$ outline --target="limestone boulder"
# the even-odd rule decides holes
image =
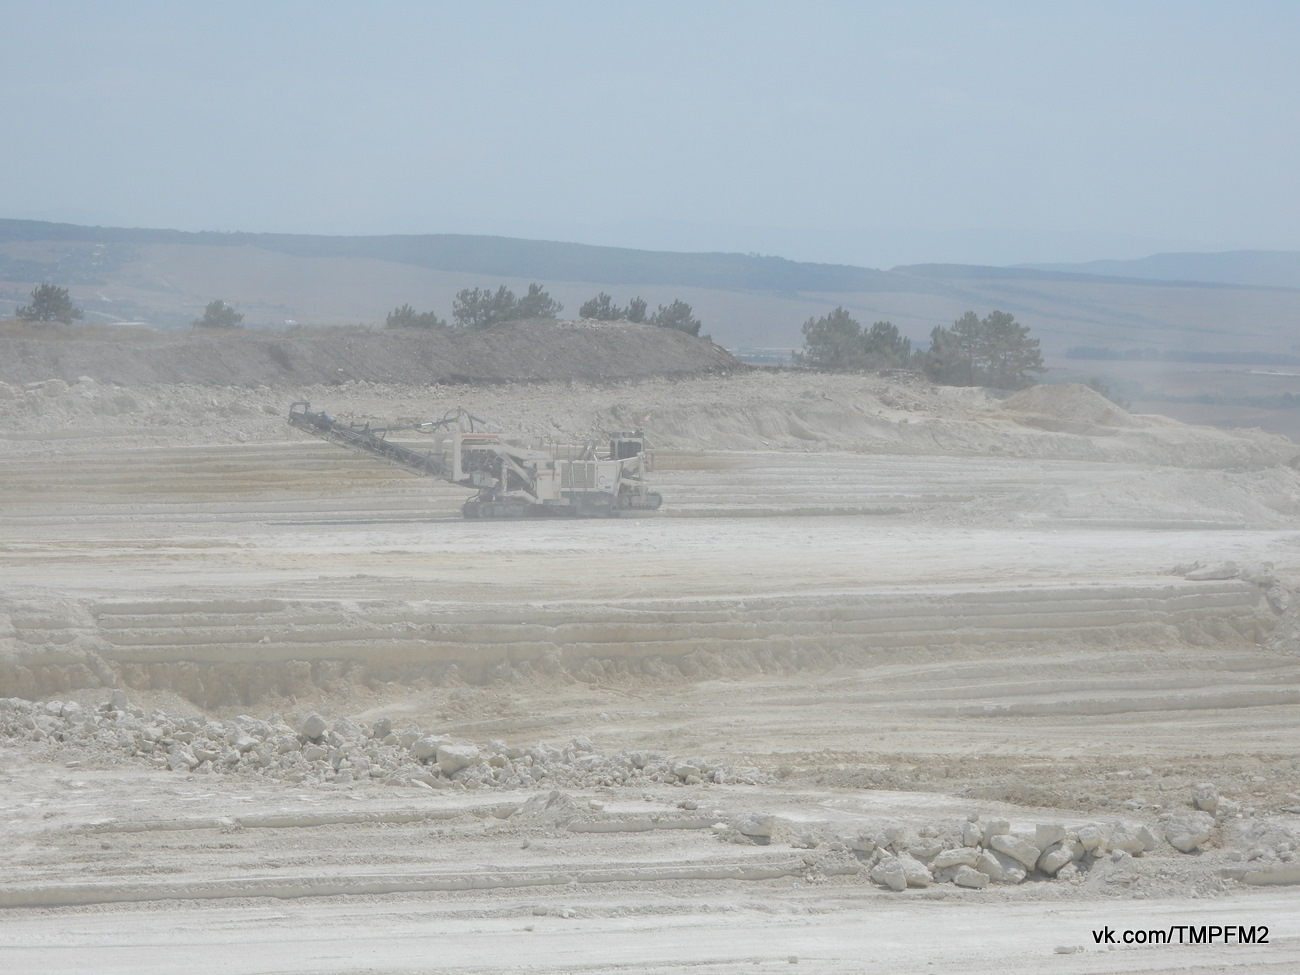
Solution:
[[[1108,845],[1112,852],[1118,850],[1131,855],[1139,854],[1148,848],[1147,838],[1142,835],[1143,828],[1126,822],[1111,823],[1108,829]]]
[[[1038,824],[1035,828],[1034,843],[1040,850],[1044,850],[1066,839],[1067,833],[1064,827],[1059,824]]]
[[[995,851],[1001,853],[1017,862],[1027,871],[1034,869],[1041,854],[1040,849],[1028,841],[1010,834],[1000,834],[992,837],[989,846]]]
[[[1212,815],[1216,813],[1219,807],[1220,799],[1217,788],[1211,783],[1203,783],[1193,787],[1192,802],[1195,808]]]
[[[998,820],[991,820],[983,825],[982,845],[987,848],[991,848],[993,837],[1004,835],[1009,835],[1011,831],[1009,820],[1002,819]]]
[[[439,748],[450,743],[446,738],[435,736],[422,736],[415,739],[409,747],[411,756],[418,761],[426,762],[436,759]]]
[[[987,886],[990,882],[990,877],[985,873],[968,866],[963,865],[958,868],[953,878],[953,883],[964,888],[981,889]]]
[[[740,833],[753,839],[769,840],[774,836],[776,829],[775,817],[764,815],[750,815],[736,822],[736,828]]]
[[[444,744],[437,747],[436,761],[441,772],[445,775],[449,776],[462,769],[478,764],[480,757],[479,749],[474,744]]]
[[[886,886],[895,891],[902,891],[908,886],[906,873],[898,857],[891,856],[883,858],[872,868],[870,876],[873,882]]]
[[[986,875],[993,881],[1004,881],[1004,870],[997,856],[989,850],[981,851],[974,868]]]
[[[1079,828],[1077,834],[1079,842],[1086,853],[1095,857],[1101,856],[1104,852],[1107,840],[1107,834],[1097,826],[1090,824]]]
[[[1064,840],[1048,847],[1039,858],[1036,869],[1049,876],[1056,876],[1063,867],[1081,858],[1083,850],[1075,841]]]
[[[1187,811],[1172,816],[1165,822],[1166,840],[1176,849],[1184,853],[1193,853],[1202,848],[1210,839],[1215,825],[1213,817],[1207,812],[1199,811]]]
[[[930,871],[922,862],[907,854],[898,856],[909,886],[914,887],[926,887],[933,883],[933,877]]]
[[[935,855],[931,863],[932,868],[939,869],[961,866],[974,868],[980,856],[980,852],[977,848],[961,847],[942,851]]]

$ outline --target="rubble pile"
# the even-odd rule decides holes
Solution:
[[[240,778],[252,775],[288,783],[346,788],[364,783],[424,790],[535,790],[549,819],[583,832],[646,830],[646,818],[604,814],[604,802],[575,803],[559,790],[771,784],[773,780],[759,770],[636,750],[602,755],[586,737],[575,737],[562,746],[543,742],[527,747],[455,739],[380,717],[368,723],[307,713],[292,725],[276,714],[264,720],[242,715],[226,722],[201,716],[182,717],[136,707],[119,689],[103,704],[0,698],[0,745],[46,750],[70,767],[127,762],[148,764],[161,771]],[[1211,854],[1202,864],[1204,877],[1258,884],[1300,883],[1300,836],[1286,825],[1258,818],[1207,782],[1190,787],[1184,802],[1166,807],[1149,820],[1076,823],[1043,822],[1014,829],[1010,820],[973,812],[956,824],[869,827],[846,832],[843,823],[821,822],[747,804],[727,810],[719,806],[672,827],[709,829],[719,841],[766,846],[779,843],[833,857],[835,872],[861,873],[879,886],[898,891],[948,884],[972,890],[1054,880],[1107,894],[1131,884],[1144,857],[1166,862]],[[676,805],[687,812],[701,809],[690,792]]]
[[[426,732],[416,726],[396,728],[390,719],[380,718],[367,726],[342,717],[331,724],[317,713],[306,714],[293,728],[278,715],[262,720],[242,715],[227,723],[202,717],[179,718],[134,707],[120,689],[104,704],[93,710],[72,702],[32,702],[15,698],[0,699],[0,739],[58,743],[88,751],[138,758],[159,768],[201,774],[255,774],[282,781],[344,784],[360,782],[433,789],[526,788],[535,786],[581,788],[628,785],[758,784],[768,779],[756,769],[726,766],[697,759],[674,760],[655,751],[633,751],[606,755],[598,753],[588,738],[578,737],[562,747],[541,743],[528,747],[509,746],[502,742],[472,743]]]
[[[1038,823],[1031,834],[1016,834],[1007,819],[980,820],[979,814],[971,814],[963,825],[946,830],[927,826],[914,833],[894,825],[875,836],[860,836],[852,846],[860,852],[870,854],[868,862],[872,881],[897,891],[944,882],[977,889],[993,884],[1018,884],[1033,878],[1081,883],[1097,863],[1118,863],[1148,853],[1167,853],[1169,848],[1185,854],[1196,853],[1211,844],[1220,825],[1212,814],[1219,806],[1217,793],[1211,784],[1198,785],[1187,808],[1167,813],[1155,827],[1123,821],[1067,827],[1058,823]],[[1290,846],[1281,855],[1289,856]]]

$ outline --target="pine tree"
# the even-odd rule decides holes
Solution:
[[[31,292],[32,304],[18,307],[15,313],[17,318],[24,321],[50,322],[57,321],[66,324],[83,317],[82,310],[73,306],[68,290],[47,283],[38,286]]]

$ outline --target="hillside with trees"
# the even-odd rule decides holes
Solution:
[[[927,351],[913,350],[909,339],[901,335],[892,322],[880,321],[866,329],[842,307],[820,318],[809,318],[802,327],[805,348],[793,356],[796,365],[824,371],[867,371],[898,368],[922,370],[934,381],[946,385],[983,386],[1005,389],[1019,389],[1034,383],[1036,376],[1045,372],[1037,338],[1029,337],[1029,330],[1008,313],[995,310],[982,319],[969,310],[950,327],[936,326],[931,332],[931,342]]]
[[[1037,338],[1029,338],[1029,328],[1016,322],[1013,315],[995,310],[982,319],[969,310],[949,328],[937,327],[931,332],[931,344],[924,361],[925,371],[937,382],[948,385],[983,386],[1004,389],[1019,389],[1034,383],[1036,376],[1045,372]]]
[[[137,323],[164,328],[188,328],[216,293],[243,312],[245,328],[280,328],[290,325],[384,324],[385,311],[409,304],[416,315],[432,311],[440,321],[449,316],[456,296],[467,289],[526,291],[530,282],[544,280],[553,301],[577,310],[597,292],[604,294],[633,322],[635,301],[645,302],[644,316],[683,300],[718,342],[732,348],[764,351],[780,362],[803,343],[798,324],[841,306],[861,322],[887,321],[915,343],[939,322],[952,321],[971,308],[997,308],[1032,323],[1048,361],[1074,347],[1107,348],[1121,358],[1138,349],[1148,356],[1240,353],[1244,348],[1267,355],[1294,355],[1293,322],[1300,318],[1300,289],[1197,282],[1183,283],[1052,270],[928,264],[882,270],[803,262],[752,254],[674,253],[462,235],[331,237],[286,234],[200,233],[0,220],[0,316],[28,303],[31,288],[46,281],[65,288],[90,321]]]
[[[1145,262],[1138,273],[1231,273],[1257,285],[1164,281],[1125,276],[1064,270],[928,264],[873,271],[743,254],[657,254],[626,249],[452,235],[370,238],[176,232],[0,220],[0,319],[33,305],[32,290],[42,285],[63,290],[87,323],[190,331],[216,294],[243,316],[244,332],[280,331],[300,326],[379,326],[430,331],[453,327],[452,306],[464,290],[496,293],[503,285],[519,300],[537,280],[565,313],[609,321],[645,319],[680,300],[691,307],[685,324],[701,321],[714,340],[750,361],[786,364],[805,341],[800,326],[842,308],[866,334],[886,322],[922,353],[936,324],[947,328],[970,309],[998,309],[1031,326],[1050,377],[1106,383],[1141,411],[1166,412],[1191,422],[1259,426],[1300,436],[1300,389],[1288,374],[1300,354],[1293,324],[1300,319],[1300,289],[1272,286],[1289,274],[1285,254],[1261,265],[1250,253],[1223,260]],[[608,294],[610,308],[588,317],[585,303]],[[891,345],[891,332],[876,329],[876,348]]]

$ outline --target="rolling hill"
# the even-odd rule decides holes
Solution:
[[[508,285],[518,292],[540,280],[573,318],[583,301],[604,290],[622,304],[638,294],[653,308],[679,297],[691,303],[714,341],[751,361],[783,361],[802,344],[801,323],[841,304],[864,324],[887,319],[923,348],[933,327],[950,323],[966,311],[1010,311],[1040,339],[1051,379],[1100,378],[1136,407],[1203,422],[1241,424],[1300,435],[1300,288],[1287,287],[1296,255],[1263,252],[1220,255],[1157,255],[1143,261],[1064,266],[1004,267],[929,264],[877,269],[806,263],[753,254],[665,253],[567,243],[458,235],[331,237],[286,234],[198,233],[0,220],[0,316],[25,302],[34,284],[47,281],[68,287],[92,324],[141,323],[166,330],[187,328],[211,299],[221,298],[244,312],[249,327],[376,324],[401,303],[447,316],[459,289]]]
[[[1103,260],[1074,264],[1052,264],[1030,265],[1026,267],[1040,270],[1164,281],[1192,282],[1271,287],[1300,288],[1300,252],[1247,250],[1216,253],[1164,253],[1134,260]]]
[[[217,296],[242,309],[250,326],[375,323],[403,302],[447,316],[457,290],[505,283],[517,289],[541,280],[573,315],[585,299],[604,289],[623,302],[640,293],[654,307],[680,296],[691,303],[715,339],[728,348],[797,348],[802,321],[844,304],[863,322],[888,319],[921,344],[935,325],[948,323],[967,310],[1005,309],[1033,328],[1048,356],[1062,356],[1074,346],[1198,353],[1256,351],[1272,356],[1293,354],[1292,326],[1300,317],[1300,289],[1235,282],[1167,281],[1121,273],[1079,273],[1067,270],[943,265],[902,266],[886,271],[840,265],[810,264],[761,255],[654,252],[566,243],[457,235],[330,237],[285,234],[197,233],[0,220],[0,301],[20,304],[37,281],[67,285],[93,322],[137,321],[165,328],[185,327]],[[1249,276],[1239,259],[1238,277]]]

